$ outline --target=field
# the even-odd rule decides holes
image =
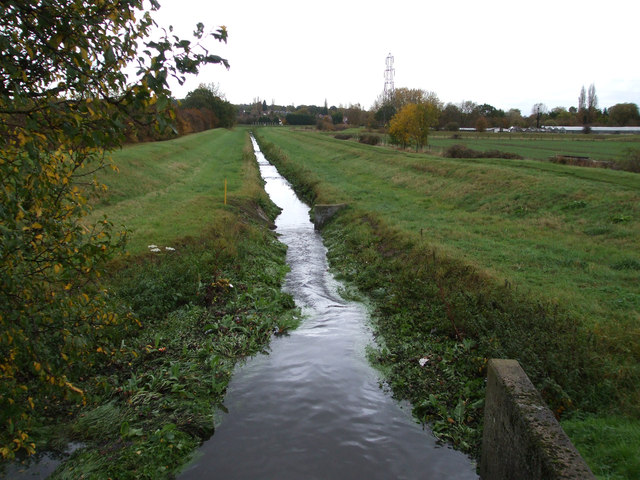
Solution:
[[[476,381],[488,356],[517,358],[557,414],[571,422],[572,435],[594,469],[602,478],[633,478],[640,473],[638,459],[603,455],[609,446],[598,441],[597,427],[628,424],[637,448],[640,395],[640,255],[640,175],[625,172],[567,166],[541,161],[555,152],[609,159],[621,154],[637,138],[586,141],[578,136],[547,139],[465,138],[471,148],[512,151],[537,160],[447,159],[428,153],[406,153],[386,147],[373,147],[319,133],[267,127],[258,131],[262,148],[307,199],[320,203],[348,203],[350,208],[324,231],[334,266],[377,303],[376,329],[381,338],[381,349],[371,356],[389,373],[395,395],[412,400],[417,416],[431,422],[437,432],[460,447],[474,452],[478,441],[481,384]],[[439,360],[428,369],[415,366],[426,351]],[[627,419],[617,423],[592,420],[609,416]],[[429,144],[446,146],[447,138],[431,138]],[[580,435],[581,426],[597,434]]]
[[[545,160],[553,156],[562,155],[585,156],[598,161],[620,160],[624,158],[627,150],[631,148],[640,148],[640,137],[629,135],[592,135],[570,134],[496,133],[457,132],[454,136],[453,132],[434,132],[429,139],[429,143],[434,153],[439,152],[455,144],[461,144],[473,149],[483,150],[497,150],[516,153],[528,159]]]

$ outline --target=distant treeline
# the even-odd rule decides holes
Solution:
[[[134,126],[133,121],[126,139],[130,142],[138,142],[170,139],[179,136],[215,128],[230,128],[235,125],[237,112],[236,107],[221,97],[214,85],[203,85],[188,93],[184,100],[174,102],[173,109],[175,117],[174,125],[159,125],[155,123],[139,123]]]
[[[528,128],[563,126],[640,126],[640,111],[636,103],[620,103],[604,109],[598,108],[595,87],[591,86],[588,95],[581,93],[578,107],[557,107],[550,109],[541,103],[533,105],[531,113],[527,115],[520,110],[513,108],[506,111],[487,104],[478,104],[471,101],[456,103],[442,103],[435,93],[418,89],[398,88],[386,99],[380,97],[368,111],[358,104],[346,106],[328,106],[326,100],[324,106],[310,105],[276,105],[257,98],[250,104],[233,105],[227,101],[214,84],[201,85],[180,101],[175,101],[175,126],[138,125],[128,140],[133,142],[138,141],[160,140],[219,127],[230,128],[237,123],[246,124],[313,126],[323,130],[339,130],[343,128],[365,126],[371,128],[384,127],[407,104],[427,104],[433,107],[430,129],[456,131],[462,128],[471,128],[481,131],[491,128],[507,129],[511,127]]]

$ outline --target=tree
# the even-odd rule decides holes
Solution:
[[[462,120],[462,115],[458,106],[452,103],[447,103],[441,113],[440,118],[440,127],[449,130],[452,128],[449,128],[455,124],[455,130],[459,130]]]
[[[486,118],[487,117],[481,116],[476,121],[476,126],[475,124],[476,131],[481,132],[485,132],[488,126],[488,122]]]
[[[536,124],[536,128],[540,128],[541,119],[543,115],[547,113],[547,108],[545,104],[541,103],[537,103],[533,106],[532,110],[532,114],[535,118]]]
[[[506,113],[506,117],[510,126],[521,127],[525,124],[524,123],[521,112],[519,109],[512,108]]]
[[[121,146],[131,128],[152,125],[158,132],[172,127],[174,117],[167,80],[172,77],[182,84],[187,74],[196,73],[203,63],[229,63],[204,49],[205,26],[197,24],[193,43],[165,33],[156,40],[148,39],[154,25],[150,12],[144,13],[143,0],[102,0],[98,2],[61,2],[30,0],[5,0],[0,7],[0,405],[0,455],[11,458],[19,451],[33,453],[35,446],[28,435],[34,411],[42,411],[46,396],[79,400],[84,393],[76,386],[84,368],[122,355],[121,341],[135,325],[134,319],[116,314],[98,280],[105,262],[120,249],[125,236],[115,232],[107,219],[91,224],[87,219],[87,197],[102,187],[92,178],[94,171],[108,163],[108,152]],[[210,33],[217,41],[226,41],[227,33],[224,27]],[[130,82],[123,69],[129,64],[135,64],[134,80]],[[151,0],[152,12],[160,8],[156,0]]]
[[[214,118],[213,123],[207,128],[214,128],[219,126],[225,128],[231,128],[235,124],[236,116],[236,111],[234,106],[230,103],[224,100],[220,94],[216,85],[208,84],[210,85],[200,84],[198,88],[188,93],[181,105],[181,108],[207,110],[213,114]],[[266,101],[263,101],[262,108],[263,112],[266,107]]]
[[[367,116],[367,111],[363,110],[360,104],[356,104],[354,105],[350,105],[344,112],[344,117],[343,121],[353,126],[360,126],[366,124]]]
[[[597,109],[598,101],[597,96],[595,92],[595,85],[591,84],[589,87],[587,97],[587,120],[589,124],[595,121],[598,114],[599,113]]]
[[[405,106],[411,104],[433,104],[438,110],[442,110],[443,106],[435,93],[430,91],[426,91],[421,89],[411,89],[402,87],[394,90],[390,98],[386,99],[381,95],[376,101],[372,107],[375,112],[374,117],[378,122],[383,124],[388,121]]]
[[[473,128],[478,117],[477,106],[474,102],[466,100],[467,101],[463,101],[459,104],[459,108],[461,113],[461,126],[466,127]]]
[[[288,113],[285,118],[286,124],[291,125],[312,125],[316,124],[314,116],[307,113]]]
[[[389,132],[392,142],[401,145],[404,149],[412,140],[415,146],[416,151],[426,145],[430,127],[437,125],[439,112],[437,104],[430,102],[416,104],[412,103],[405,106],[390,120]]]
[[[338,109],[338,111],[332,113],[331,115],[332,123],[335,125],[342,124],[344,119],[344,115],[342,111]]]
[[[620,103],[610,107],[608,111],[610,124],[611,123],[618,126],[640,125],[640,115],[638,105],[634,103]]]
[[[587,105],[586,94],[584,86],[582,86],[579,96],[578,103],[578,115],[584,125],[588,124],[588,116]]]
[[[395,107],[394,107],[392,103],[385,103],[380,106],[376,111],[374,115],[374,119],[381,125],[385,126],[388,121],[395,115],[397,111]]]

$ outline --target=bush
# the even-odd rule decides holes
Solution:
[[[611,161],[598,161],[582,156],[561,155],[557,155],[549,158],[549,161],[560,164],[584,167],[599,168],[605,168],[616,169],[620,168],[625,169],[620,165],[616,165],[616,163]]]
[[[364,134],[359,137],[359,142],[364,144],[373,145],[378,145],[380,142],[380,137],[376,135],[368,134]]]
[[[460,127],[458,123],[456,122],[450,122],[446,124],[445,129],[445,130],[450,131],[459,131]]]
[[[447,149],[442,155],[448,158],[494,158],[517,159],[522,159],[523,157],[517,154],[509,152],[503,152],[498,150],[480,151],[474,150],[459,144],[455,144]]]
[[[330,117],[325,116],[318,118],[318,119],[316,123],[316,128],[319,130],[333,131],[334,129],[334,125],[332,122]]]
[[[628,149],[626,158],[618,164],[622,170],[636,173],[640,173],[640,149]]]
[[[334,138],[342,140],[348,140],[352,138],[352,135],[350,134],[338,134],[334,135]]]

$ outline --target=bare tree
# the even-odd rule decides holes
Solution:
[[[587,123],[587,104],[585,87],[582,86],[579,97],[578,102],[578,114],[582,119],[582,123],[585,124]]]
[[[537,103],[533,106],[532,110],[532,114],[535,116],[536,120],[536,128],[540,128],[540,121],[543,114],[547,113],[547,108],[545,104],[541,103]]]
[[[595,119],[598,101],[595,89],[595,85],[591,84],[588,90],[587,105],[587,114],[589,123],[593,122]]]

